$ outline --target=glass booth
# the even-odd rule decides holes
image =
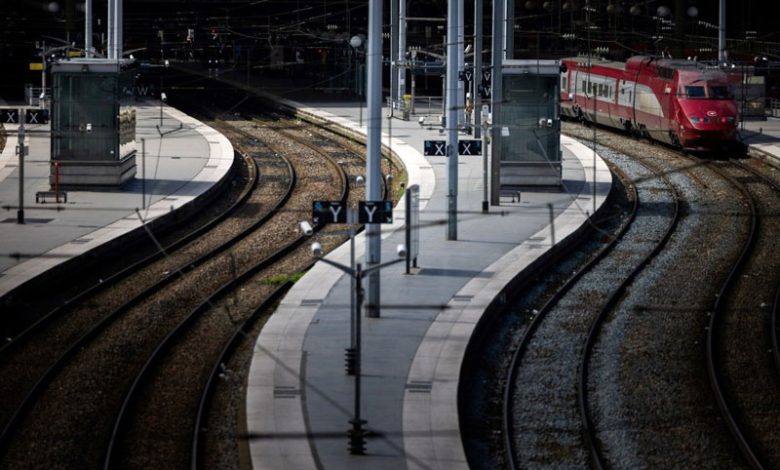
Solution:
[[[51,142],[51,159],[59,164],[52,166],[50,178],[52,184],[57,175],[60,187],[116,187],[135,176],[136,170],[135,115],[133,89],[135,73],[132,69],[133,60],[75,59],[55,63],[52,67]]]
[[[493,117],[494,126],[499,126],[495,133],[493,165],[500,162],[498,170],[501,191],[506,191],[521,186],[557,186],[561,185],[562,161],[560,146],[560,117],[559,110],[560,62],[553,60],[505,60],[502,67],[501,94],[500,106]]]

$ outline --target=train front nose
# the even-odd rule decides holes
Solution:
[[[708,100],[688,100],[688,104],[681,101],[683,115],[680,120],[681,131],[680,140],[683,147],[687,149],[706,149],[718,146],[724,142],[733,141],[736,135],[737,121],[736,107],[732,101]]]

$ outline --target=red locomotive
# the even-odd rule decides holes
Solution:
[[[565,115],[640,134],[691,151],[711,151],[726,148],[736,143],[737,109],[726,74],[717,69],[708,69],[695,61],[664,59],[637,55],[624,63],[584,58],[571,58],[561,60],[566,66],[561,78],[561,113]]]

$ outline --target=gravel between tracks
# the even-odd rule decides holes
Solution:
[[[265,133],[261,139],[269,139],[279,151],[299,154],[299,176],[304,175],[299,184],[299,196],[292,197],[288,209],[278,214],[277,229],[262,231],[242,242],[230,252],[207,264],[177,283],[167,296],[156,295],[112,326],[95,343],[77,356],[73,364],[83,364],[86,368],[66,366],[46,392],[57,398],[38,403],[24,421],[35,425],[13,440],[7,456],[6,463],[19,462],[60,463],[66,466],[80,466],[95,467],[100,460],[105,438],[110,432],[110,418],[118,407],[116,391],[126,390],[133,375],[130,371],[137,370],[150,349],[178,320],[183,312],[190,311],[195,301],[231,276],[243,270],[252,260],[268,256],[272,247],[279,246],[292,236],[297,237],[297,225],[302,213],[309,213],[312,199],[319,198],[338,199],[338,193],[333,193],[333,177],[325,177],[323,173],[335,169],[323,164],[312,152],[295,148],[269,131],[257,130]]]
[[[610,468],[739,468],[745,465],[714,403],[705,367],[706,329],[717,292],[742,247],[748,229],[746,203],[741,193],[700,161],[681,156],[665,148],[597,130],[601,154],[626,171],[638,165],[631,159],[638,158],[661,171],[683,198],[683,217],[665,248],[633,282],[614,311],[603,324],[590,361],[589,390],[591,415],[597,432],[597,440]],[[581,420],[575,412],[576,389],[571,378],[577,375],[578,366],[563,368],[560,355],[567,351],[572,354],[581,348],[580,329],[585,322],[582,317],[590,302],[601,295],[600,284],[609,284],[624,266],[624,259],[614,260],[610,276],[594,279],[593,287],[584,289],[579,299],[568,303],[568,315],[548,326],[545,341],[537,331],[539,342],[529,348],[541,365],[518,379],[529,395],[515,398],[515,405],[521,408],[515,424],[521,427],[518,449],[527,455],[522,466],[586,467],[590,462],[581,445]],[[494,415],[482,420],[493,424],[482,429],[482,435],[468,446],[469,462],[476,468],[493,468],[503,464],[503,446],[497,446],[495,436],[502,433]],[[639,177],[635,182],[646,186],[641,204],[650,203],[650,225],[643,229],[647,242],[656,234],[667,204],[654,186],[656,177]],[[594,129],[566,123],[563,131],[585,140],[591,140]],[[527,319],[520,315],[516,324],[501,324],[517,342],[525,330]],[[488,389],[503,386],[489,380],[497,374],[481,374],[471,382],[473,387]],[[511,305],[506,313],[540,308],[542,298],[535,303]],[[535,292],[544,292],[553,280],[541,275]],[[493,404],[475,403],[480,409],[495,410]],[[490,397],[491,393],[471,392],[473,397]],[[507,367],[506,360],[489,360]],[[484,452],[492,449],[493,455],[486,459]],[[751,369],[742,364],[745,374]]]

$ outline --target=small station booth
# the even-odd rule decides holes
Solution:
[[[114,60],[83,58],[57,62],[52,66],[51,141],[51,165],[50,183],[66,189],[117,187],[136,175],[135,111],[133,107],[133,87],[135,76],[132,60]]]
[[[560,116],[559,112],[560,90],[560,62],[556,60],[504,60],[501,72],[501,89],[492,91],[497,94],[493,111],[494,139],[492,143],[492,185],[491,203],[498,204],[501,193],[512,192],[523,186],[561,186],[562,156],[560,148]]]

